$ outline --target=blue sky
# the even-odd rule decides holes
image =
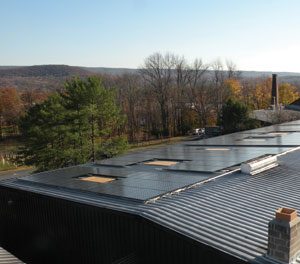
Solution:
[[[242,70],[255,70],[288,71],[300,72],[300,0],[138,0],[6,0],[0,0],[0,65],[66,64],[71,65],[138,68],[147,56],[155,52],[170,52],[180,55],[184,55],[189,61],[200,57],[206,62],[210,62],[216,59],[231,60]]]

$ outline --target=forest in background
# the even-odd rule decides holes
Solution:
[[[164,54],[154,53],[145,59],[139,70],[120,69],[99,74],[102,69],[85,69],[77,67],[51,65],[24,67],[1,67],[0,72],[0,166],[5,169],[21,165],[32,165],[39,171],[48,170],[114,156],[128,149],[127,142],[133,144],[158,139],[170,138],[189,134],[194,128],[213,127],[218,126],[224,134],[259,127],[260,123],[251,119],[248,114],[253,110],[269,108],[271,103],[271,75],[259,77],[245,77],[231,61],[222,62],[218,60],[208,64],[199,59],[188,61],[183,57],[168,53]],[[299,98],[300,85],[296,84],[299,77],[287,74],[285,78],[279,78],[279,103],[286,106]],[[17,146],[5,146],[9,139]],[[286,78],[290,78],[292,82],[286,82]]]
[[[224,63],[218,60],[212,63],[208,64],[199,59],[189,62],[183,57],[168,53],[164,54],[156,53],[149,56],[138,70],[120,74],[98,74],[78,67],[62,66],[9,67],[0,69],[0,138],[19,134],[18,124],[20,117],[33,106],[42,102],[55,92],[63,90],[65,81],[76,76],[83,78],[92,75],[100,75],[104,86],[108,89],[112,88],[116,89],[117,102],[127,119],[124,131],[130,142],[136,142],[158,138],[184,135],[193,128],[209,126],[215,126],[221,113],[222,107],[229,98],[236,100],[246,105],[249,110],[264,109],[269,107],[271,100],[271,77],[245,78],[232,62],[228,61]],[[279,87],[281,104],[286,105],[298,99],[300,88],[294,78],[292,83],[285,82],[282,77]]]

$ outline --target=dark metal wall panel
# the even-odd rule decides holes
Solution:
[[[133,241],[135,217],[127,214],[99,208],[63,200],[12,189],[0,187],[0,244],[27,263],[110,263],[132,253],[134,248]]]
[[[173,264],[181,264],[186,263],[193,264],[197,264],[201,263],[206,264],[221,264],[225,263],[236,264],[246,263],[243,260],[236,258],[203,244],[198,243],[171,230],[163,227],[147,220],[143,219],[140,225],[138,236],[143,238],[143,244],[140,244],[138,252],[139,252],[139,259],[142,260],[141,263],[150,264],[156,263]]]
[[[170,263],[174,264],[178,263],[242,263],[241,261],[212,248],[196,242],[173,231],[141,217],[111,210],[29,192],[0,186],[0,244],[27,263],[52,263],[122,263],[127,260],[131,263]]]

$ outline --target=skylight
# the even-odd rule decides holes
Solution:
[[[273,137],[268,137],[264,138],[260,137],[248,137],[250,138],[246,138],[242,139],[242,141],[251,142],[262,142],[267,140],[265,139],[271,138]]]
[[[268,133],[267,134],[267,135],[272,136],[283,136],[289,134],[289,132],[270,132]]]
[[[231,149],[227,148],[205,148],[206,151],[228,151]]]
[[[97,175],[92,175],[85,177],[81,177],[80,180],[92,182],[101,183],[107,183],[115,180],[115,178],[113,178]]]
[[[156,160],[152,161],[149,161],[144,163],[145,165],[158,166],[172,166],[177,164],[179,162],[177,161],[161,160]]]

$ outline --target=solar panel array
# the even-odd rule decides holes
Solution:
[[[172,145],[155,147],[150,149],[136,151],[125,155],[109,159],[98,161],[92,164],[88,164],[52,171],[35,174],[22,178],[21,181],[60,188],[64,188],[96,193],[96,194],[110,196],[127,199],[133,199],[137,201],[146,201],[205,180],[218,175],[239,165],[244,162],[254,158],[269,154],[274,155],[284,152],[300,145],[300,121],[287,124],[278,125],[201,140],[193,141],[187,141]],[[116,179],[114,180],[101,183],[84,181],[79,178],[90,175],[96,176],[99,175]]]

